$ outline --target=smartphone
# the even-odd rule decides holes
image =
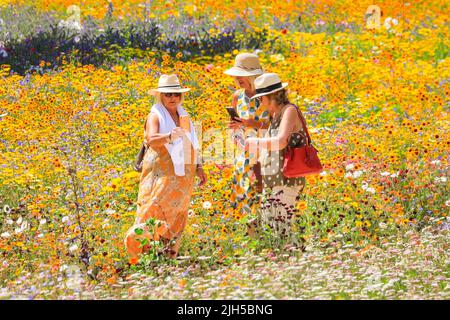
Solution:
[[[226,107],[226,109],[230,116],[232,120],[239,122],[243,122],[235,118],[239,118],[239,116],[236,110],[232,107]]]

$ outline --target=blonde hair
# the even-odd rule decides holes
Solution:
[[[157,103],[163,105],[161,97],[161,92],[155,91],[153,94],[153,95],[155,99],[155,103]],[[183,103],[184,99],[185,93],[181,93],[180,101],[179,105],[181,105]]]
[[[255,86],[254,82],[256,78],[260,76],[261,75],[256,75],[254,76],[244,76],[246,77],[242,76],[242,77],[247,78],[249,79],[251,87],[251,91],[255,91]],[[233,76],[234,79],[237,87],[240,87],[239,83],[236,76]]]

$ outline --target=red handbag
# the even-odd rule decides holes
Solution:
[[[306,141],[306,145],[299,147],[291,147],[288,145],[285,150],[284,162],[283,169],[283,175],[288,178],[301,177],[314,174],[319,174],[323,169],[322,165],[317,154],[318,152],[311,144],[311,139],[307,128],[306,123],[297,106],[296,107],[297,111],[301,121],[307,137]],[[288,141],[289,143],[290,137]]]

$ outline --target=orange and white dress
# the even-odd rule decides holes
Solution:
[[[135,224],[126,232],[125,244],[131,259],[136,259],[145,250],[149,249],[151,240],[158,240],[162,237],[168,240],[175,240],[175,244],[171,249],[178,253],[182,233],[187,223],[188,210],[193,189],[196,171],[195,157],[196,151],[191,143],[185,140],[184,147],[189,149],[185,156],[184,169],[184,175],[176,174],[173,159],[166,146],[148,148],[143,160],[143,167],[140,180]],[[176,124],[173,123],[165,128],[161,124],[164,120],[160,119],[160,133],[164,133]],[[146,222],[151,218],[155,218],[157,223],[149,228]],[[148,239],[148,245],[142,246],[142,240]],[[189,161],[185,158],[190,156]],[[193,136],[196,139],[195,132]]]

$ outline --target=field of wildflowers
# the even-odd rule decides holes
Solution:
[[[374,17],[366,13],[371,1],[223,1],[99,1],[0,0],[0,298],[83,298],[186,298],[427,299],[450,299],[449,214],[449,108],[450,78],[448,2],[437,0],[424,2],[378,1],[382,12],[379,28],[368,28]],[[225,126],[229,118],[223,107],[228,106],[236,83],[224,73],[239,52],[256,50],[266,71],[278,73],[289,85],[289,98],[302,109],[325,169],[321,175],[307,177],[307,188],[298,203],[293,231],[301,247],[285,247],[271,234],[257,240],[246,236],[246,223],[251,216],[242,216],[227,205],[233,169],[226,154],[231,141]],[[153,101],[149,93],[162,73],[177,73],[183,84],[192,88],[183,104],[200,127],[208,185],[195,190],[179,258],[174,261],[145,256],[138,265],[128,265],[122,237],[134,221],[139,175],[131,168],[142,139],[142,127]]]

